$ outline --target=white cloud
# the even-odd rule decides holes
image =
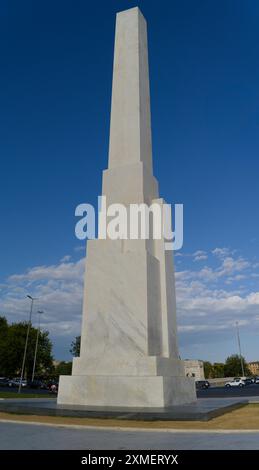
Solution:
[[[200,261],[207,260],[208,256],[206,252],[202,250],[199,250],[194,253],[193,254],[194,262]]]
[[[240,256],[235,256],[235,252],[225,249],[218,248],[212,251],[216,258],[216,263],[214,258],[210,264],[197,270],[187,269],[177,272],[176,277],[177,308],[178,314],[179,331],[183,334],[188,336],[188,342],[192,341],[191,337],[192,333],[196,335],[195,338],[199,335],[199,341],[208,341],[209,337],[213,340],[217,331],[232,331],[235,321],[238,320],[240,325],[252,330],[258,323],[259,292],[252,290],[249,286],[249,281],[257,277],[259,273],[254,271],[256,264],[249,261]]]
[[[197,250],[197,251],[193,253],[193,255],[194,257],[204,255],[206,255],[206,252],[202,250]]]
[[[207,260],[208,256],[206,255],[198,255],[200,256],[196,256],[194,259],[195,262],[200,261]]]
[[[213,256],[208,256],[206,264],[199,269],[192,269],[200,265],[192,262],[195,257],[208,255],[201,250],[191,255],[184,255],[180,258],[189,265],[183,270],[176,272],[176,284],[177,306],[179,330],[182,335],[188,335],[189,344],[193,341],[192,334],[199,335],[200,342],[209,337],[214,337],[215,332],[226,331],[233,328],[236,320],[248,328],[258,327],[259,319],[259,293],[256,288],[248,285],[259,276],[255,263],[234,254],[230,250],[217,248]],[[25,295],[29,294],[39,299],[35,303],[35,312],[39,309],[45,310],[42,319],[43,328],[48,329],[54,339],[60,338],[69,345],[72,338],[80,333],[82,310],[83,282],[85,263],[85,257],[74,262],[67,254],[58,264],[35,266],[22,273],[13,274],[0,287],[0,309],[1,315],[6,315],[9,321],[27,321],[30,304]],[[32,320],[36,321],[35,313]]]
[[[237,259],[227,256],[223,261],[221,269],[218,272],[220,277],[221,276],[231,274],[242,271],[250,267],[251,263],[244,259],[240,257]]]
[[[75,280],[82,276],[84,268],[84,259],[80,259],[77,263],[71,262],[70,263],[61,261],[60,264],[47,266],[37,266],[28,270],[24,273],[20,274],[15,274],[9,277],[7,281],[17,283],[27,281],[38,281],[55,279],[58,280]]]
[[[243,274],[238,274],[234,276],[228,278],[229,281],[233,282],[243,280],[247,278],[247,276]]]
[[[229,255],[230,254],[230,250],[227,248],[214,248],[216,249],[212,250],[212,254],[216,256],[217,257],[221,258]]]
[[[58,264],[47,266],[37,266],[30,269],[23,273],[10,276],[0,293],[0,309],[1,315],[5,315],[10,322],[21,321],[27,321],[30,304],[26,296],[29,294],[36,298],[33,317],[33,321],[37,321],[36,311],[41,308],[44,312],[41,319],[42,327],[49,330],[52,338],[63,337],[67,337],[68,345],[68,350],[71,339],[80,332],[82,309],[83,281],[85,264],[85,257],[77,261],[64,262],[64,259]]]
[[[74,251],[77,252],[86,251],[86,244],[82,245],[79,245],[75,247],[74,246]]]
[[[61,258],[60,262],[63,263],[70,261],[71,257],[70,255],[65,255],[65,256]]]

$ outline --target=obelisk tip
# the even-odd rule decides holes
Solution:
[[[138,6],[128,9],[124,10],[123,10],[117,13],[117,16],[128,15],[133,15],[135,14],[140,16],[146,21],[144,16],[142,12],[141,11]]]

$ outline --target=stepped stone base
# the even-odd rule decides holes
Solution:
[[[90,375],[86,376],[75,375],[71,376],[61,376],[58,397],[58,404],[94,406],[133,407],[156,407],[160,408],[191,403],[196,401],[196,397],[195,384],[193,379],[185,377],[147,376],[142,377],[130,376],[104,376]]]

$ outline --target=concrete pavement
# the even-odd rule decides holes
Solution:
[[[83,429],[74,427],[66,427],[51,425],[44,425],[4,422],[0,422],[0,450],[69,450],[108,449],[113,450],[126,449],[161,450],[159,449],[178,450],[219,450],[223,449],[232,450],[259,450],[259,433],[255,432],[210,432],[162,431],[118,430],[90,428]]]

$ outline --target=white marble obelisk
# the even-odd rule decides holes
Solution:
[[[196,401],[194,380],[185,377],[183,362],[179,360],[177,338],[175,294],[172,253],[165,250],[164,240],[98,240],[88,240],[80,358],[74,358],[72,376],[61,376],[58,398],[58,404],[76,404],[100,407],[164,407]],[[163,203],[158,194],[158,184],[153,175],[152,162],[148,60],[146,22],[138,7],[117,13],[113,77],[109,157],[109,167],[103,174],[103,194],[107,199],[107,203],[121,203],[127,206],[131,203]]]

